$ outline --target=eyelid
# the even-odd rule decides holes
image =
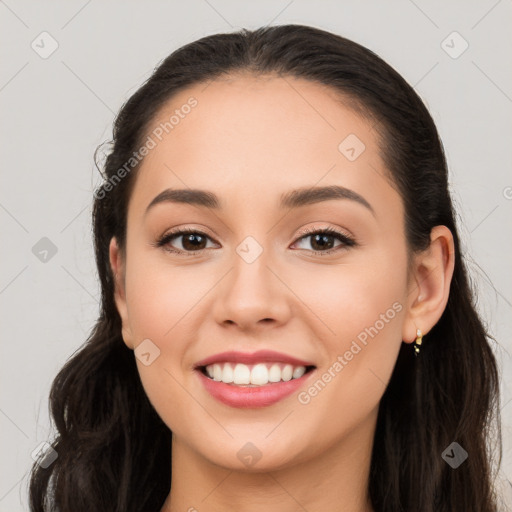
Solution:
[[[341,236],[347,239],[352,239],[353,241],[353,236],[339,228],[328,225],[324,226],[326,225],[313,228],[308,227],[304,229],[297,234],[297,240],[306,236],[313,235],[319,233],[323,233],[327,232],[334,236]]]
[[[171,253],[184,254],[190,256],[202,254],[207,248],[196,251],[184,251],[180,249],[170,249],[165,246],[174,238],[179,238],[188,234],[196,234],[204,237],[210,240],[214,241],[214,243],[218,244],[211,235],[199,229],[188,226],[189,227],[178,227],[174,228],[160,236],[156,241],[151,243],[154,247],[163,249]]]
[[[207,237],[212,240],[219,237],[213,230],[201,227],[197,227],[193,225],[177,226],[172,228],[167,231],[162,235],[157,238],[157,243],[162,240],[176,235],[180,235],[190,233],[199,234],[203,236]]]
[[[313,228],[305,228],[297,234],[292,244],[293,245],[300,241],[313,235],[325,233],[329,236],[336,238],[342,243],[333,248],[324,251],[320,251],[312,249],[302,249],[312,253],[325,255],[338,252],[342,249],[358,245],[353,236],[345,233],[339,228],[335,228],[329,226],[321,226]],[[157,239],[152,245],[158,248],[162,248],[166,251],[180,255],[193,256],[197,256],[202,255],[207,248],[200,249],[196,251],[184,251],[180,249],[169,249],[165,246],[174,238],[179,238],[188,234],[196,234],[204,237],[218,244],[211,236],[200,229],[197,229],[192,226],[180,227],[179,226],[172,229]]]
[[[326,255],[339,252],[340,250],[358,245],[354,237],[344,232],[339,228],[334,228],[330,226],[321,226],[316,228],[307,228],[298,234],[298,236],[292,245],[304,239],[317,234],[326,234],[339,240],[341,244],[333,248],[324,251],[312,250],[307,250],[314,254],[319,254]]]

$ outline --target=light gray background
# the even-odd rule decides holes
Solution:
[[[503,476],[512,481],[512,277],[510,268],[512,196],[511,154],[512,126],[512,68],[510,64],[512,7],[511,0],[347,2],[294,0],[245,2],[222,0],[109,2],[89,1],[48,2],[0,0],[0,49],[2,60],[0,83],[2,162],[1,170],[0,215],[3,243],[0,276],[0,305],[2,309],[0,424],[0,512],[28,510],[26,491],[32,450],[49,438],[48,395],[51,381],[64,363],[85,340],[97,317],[99,292],[93,253],[90,221],[93,186],[100,181],[92,159],[96,145],[110,138],[112,120],[122,104],[144,81],[161,59],[179,46],[208,34],[269,24],[302,23],[330,30],[369,47],[397,69],[422,97],[433,116],[446,149],[452,191],[463,225],[459,227],[474,281],[479,290],[479,309],[501,347],[497,354],[502,370],[502,406],[504,447]],[[450,57],[441,44],[455,30],[469,43],[469,48],[457,58]],[[43,263],[32,251],[33,245],[46,236],[57,246],[57,253]],[[50,40],[40,43],[42,31],[46,31],[58,42],[58,49],[45,60],[31,48],[32,41],[48,49]],[[454,53],[462,48],[460,40],[447,39]]]

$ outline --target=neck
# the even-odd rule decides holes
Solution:
[[[173,445],[171,492],[160,512],[267,512],[274,509],[283,512],[295,512],[300,509],[312,512],[329,510],[335,512],[373,512],[368,495],[368,482],[377,410],[367,420],[323,453],[297,464],[274,470],[270,469],[258,473],[220,467],[205,458],[173,435]]]

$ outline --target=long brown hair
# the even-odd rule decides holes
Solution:
[[[52,418],[58,432],[52,445],[59,457],[46,469],[37,463],[32,468],[30,487],[30,511],[91,512],[159,512],[171,488],[171,433],[152,406],[143,390],[133,354],[122,341],[120,318],[114,302],[114,285],[108,250],[111,237],[116,237],[124,254],[125,246],[127,207],[138,165],[113,181],[145,139],[150,125],[161,107],[182,89],[232,73],[245,72],[296,77],[327,85],[344,96],[358,112],[374,122],[380,135],[381,155],[392,180],[399,191],[405,207],[406,239],[410,254],[428,247],[432,227],[443,224],[451,230],[455,245],[455,267],[447,305],[439,321],[430,332],[418,358],[414,358],[411,346],[403,343],[391,380],[380,403],[370,471],[369,492],[375,512],[496,512],[497,506],[493,488],[493,458],[495,448],[501,465],[501,434],[499,416],[499,375],[489,336],[476,310],[474,292],[470,286],[457,232],[454,210],[448,188],[447,169],[443,148],[432,118],[413,88],[391,67],[369,49],[340,36],[308,26],[284,25],[208,36],[180,48],[162,61],[149,79],[123,105],[115,121],[111,147],[103,167],[104,182],[95,192],[93,212],[94,246],[102,296],[100,316],[85,344],[67,361],[54,380],[49,397]],[[456,470],[446,463],[441,454],[454,441],[468,453],[468,457]]]

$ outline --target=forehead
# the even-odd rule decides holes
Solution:
[[[395,192],[384,177],[385,171],[379,154],[378,135],[371,123],[347,105],[342,96],[328,86],[307,80],[290,77],[240,75],[219,79],[207,83],[197,84],[182,91],[165,104],[155,117],[146,135],[154,139],[155,145],[145,157],[139,170],[131,202],[138,209],[144,209],[155,196],[167,188],[194,188],[214,191],[220,197],[245,197],[244,204],[252,197],[255,204],[263,205],[262,199],[280,198],[282,193],[294,188],[317,185],[322,186],[337,184],[371,196],[383,192],[389,196]],[[191,97],[195,102],[194,107],[189,108]]]

